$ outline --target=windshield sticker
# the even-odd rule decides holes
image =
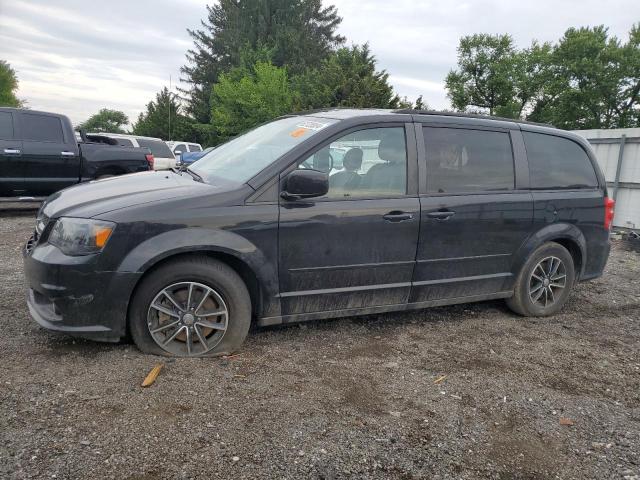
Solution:
[[[291,137],[297,138],[303,136],[306,132],[307,134],[308,130],[304,128],[297,128],[297,129],[292,131],[290,134]]]
[[[305,121],[295,126],[301,128],[303,128],[309,130],[318,131],[328,126],[329,125],[328,123],[324,123],[313,121]]]

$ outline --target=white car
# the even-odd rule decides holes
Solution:
[[[154,170],[164,170],[176,167],[177,163],[176,158],[172,151],[162,139],[151,137],[147,137],[135,135],[108,133],[104,133],[96,134],[88,133],[88,135],[102,135],[117,140],[118,144],[123,146],[146,147],[150,150],[154,157]]]
[[[177,158],[181,154],[187,152],[200,152],[203,150],[201,144],[182,141],[166,141],[167,144]]]

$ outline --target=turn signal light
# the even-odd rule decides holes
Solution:
[[[103,248],[109,238],[111,234],[113,229],[108,227],[99,227],[94,230],[95,240],[96,247]]]

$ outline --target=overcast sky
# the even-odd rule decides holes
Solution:
[[[175,89],[180,67],[185,61],[185,53],[192,43],[185,28],[196,28],[205,16],[207,0],[0,0],[0,59],[5,59],[17,70],[20,86],[18,94],[31,108],[66,113],[76,124],[103,107],[119,109],[127,113],[132,121],[172,76]],[[555,41],[571,26],[605,24],[611,33],[626,41],[628,32],[634,21],[640,21],[640,0],[481,0],[458,1],[450,0],[324,0],[335,5],[343,19],[340,31],[351,44],[369,42],[381,68],[387,69],[396,92],[413,100],[421,93],[431,108],[448,108],[443,79],[456,62],[456,47],[461,36],[478,32],[511,34],[519,47],[528,46],[532,40]]]

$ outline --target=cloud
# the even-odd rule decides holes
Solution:
[[[206,14],[206,0],[112,0],[105,2],[78,0],[0,0],[0,57],[7,60],[17,71],[20,82],[19,96],[27,100],[31,108],[66,113],[77,124],[103,107],[122,109],[133,121],[160,89],[169,84],[169,77],[177,84],[187,49],[193,45],[186,28],[197,28]],[[386,69],[397,92],[413,100],[422,94],[430,108],[449,108],[443,81],[447,73],[456,64],[456,47],[461,36],[477,32],[510,33],[520,47],[528,46],[532,40],[555,41],[571,26],[605,24],[611,33],[625,40],[633,21],[640,18],[640,4],[635,0],[614,0],[604,5],[601,0],[566,1],[544,0],[515,2],[508,0],[474,0],[454,2],[437,0],[325,0],[325,4],[334,3],[343,19],[340,31],[350,43],[369,43],[380,67]]]

